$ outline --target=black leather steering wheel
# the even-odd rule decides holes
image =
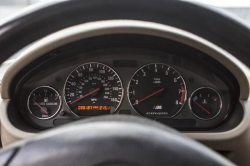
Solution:
[[[155,165],[159,166],[164,165],[233,165],[221,156],[198,143],[161,124],[143,118],[123,116],[104,116],[81,121],[51,130],[28,140],[21,142],[6,149],[0,153],[0,164],[5,165],[77,165],[94,166],[117,165]],[[229,19],[226,15],[205,7],[198,5],[181,1],[149,0],[104,0],[84,0],[82,1],[68,1],[55,3],[36,8],[8,21],[0,26],[0,62],[2,62],[19,50],[44,36],[65,28],[82,23],[100,20],[123,19],[142,20],[166,24],[186,30],[196,34],[218,45],[234,55],[248,65],[250,65],[250,61],[246,61],[250,52],[247,44],[250,39],[249,29],[244,25],[233,19]],[[229,38],[227,31],[232,34]],[[188,13],[184,18],[183,13]]]
[[[8,164],[10,166],[38,166],[51,165],[55,166],[70,165],[78,166],[82,165],[87,166],[148,166],[156,165],[158,166],[171,165],[228,165],[233,164],[206,147],[192,140],[169,128],[151,120],[130,116],[101,116],[78,122],[43,133],[38,136],[26,141],[20,143],[6,150],[7,152],[15,149],[18,151]]]

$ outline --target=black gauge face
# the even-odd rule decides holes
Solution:
[[[111,68],[106,65],[100,63],[96,63],[87,63],[80,66],[73,70],[66,80],[64,91],[65,93],[65,99],[68,106],[75,115],[80,116],[90,116],[106,114],[114,113],[118,108],[122,100],[123,94],[123,88],[122,83],[119,77],[115,71]]]
[[[54,116],[59,111],[61,104],[61,98],[58,92],[54,89],[50,87],[46,86],[42,86],[33,90],[30,94],[28,98],[28,103],[27,101],[28,108],[31,114],[37,118],[40,119],[48,119]]]
[[[132,106],[140,115],[152,118],[160,117],[161,118],[165,117],[167,118],[175,116],[179,112],[183,106],[186,100],[186,86],[184,80],[178,71],[172,67],[165,64],[153,63],[155,64],[149,64],[140,68],[133,76],[129,83],[128,90],[128,94],[129,100]]]
[[[222,103],[221,98],[218,92],[215,90],[211,88],[200,88],[195,91],[194,91],[189,100],[189,105],[191,110],[194,114],[197,117],[204,120],[208,120],[216,117],[220,112],[222,108]]]

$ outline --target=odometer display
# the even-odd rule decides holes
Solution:
[[[123,88],[122,83],[118,75],[113,69],[106,65],[99,63],[93,62],[91,63],[87,63],[80,66],[73,70],[69,76],[66,81],[64,89],[65,95],[65,99],[68,106],[73,113],[78,116],[90,116],[106,114],[110,114],[115,112],[119,106],[122,100],[123,94]]]
[[[183,106],[186,100],[186,86],[184,80],[178,71],[172,67],[165,64],[155,63],[153,64],[149,64],[138,69],[130,81],[128,88],[128,94],[129,100],[132,106],[140,115],[152,118],[167,118],[175,116],[179,112]]]

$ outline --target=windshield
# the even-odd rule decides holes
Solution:
[[[187,1],[202,3],[208,5],[219,7],[226,8],[228,8],[233,7],[231,8],[240,7],[250,7],[250,1],[248,0],[236,0],[238,1],[232,0],[184,0]]]

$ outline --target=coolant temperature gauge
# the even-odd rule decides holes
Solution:
[[[189,106],[192,113],[197,117],[204,120],[209,120],[214,118],[219,115],[220,112],[222,108],[222,102],[220,94],[214,89],[207,87],[203,87],[194,91],[191,96],[189,100]]]
[[[42,86],[35,89],[30,93],[27,103],[28,109],[32,115],[39,119],[48,119],[56,115],[60,108],[61,104],[61,98],[59,94],[56,90],[51,87],[47,86]]]

